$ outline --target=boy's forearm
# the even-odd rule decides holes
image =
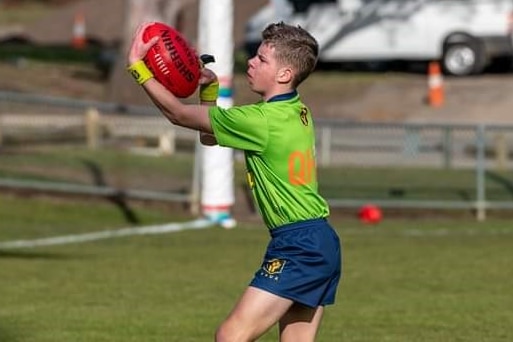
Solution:
[[[201,144],[208,146],[213,146],[218,144],[214,134],[201,131],[200,130],[199,135]],[[200,105],[206,106],[211,107],[209,106],[214,106],[216,105],[216,101],[200,101]]]
[[[150,79],[142,85],[143,88],[153,102],[170,122],[176,125],[201,131],[212,133],[209,120],[208,119],[208,107],[200,105],[192,105],[184,104],[176,97],[171,93],[160,83],[155,79]]]
[[[213,82],[206,84],[200,85],[199,94],[200,104],[209,107],[217,105],[217,100],[219,92],[219,82],[217,81],[217,77],[213,77]],[[217,140],[213,132],[200,131],[200,140],[201,144],[209,146],[213,146],[218,144]],[[216,75],[211,74],[212,77]]]
[[[183,109],[181,107],[185,106],[174,96],[167,91],[159,82],[154,79],[150,79],[141,86],[145,91],[151,100],[160,110],[166,118],[174,124],[182,126],[183,125],[180,114]]]
[[[185,104],[158,81],[142,60],[135,60],[136,57],[133,56],[128,59],[129,63],[128,70],[138,84],[142,86],[145,91],[154,104],[158,107],[165,117],[174,124],[185,127],[208,133],[213,133],[210,123],[210,119],[208,113],[208,107],[205,105],[189,105]],[[215,104],[217,93],[218,84],[216,81],[214,84],[205,86],[200,89],[200,99],[206,103]]]

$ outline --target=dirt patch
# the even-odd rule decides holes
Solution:
[[[377,74],[364,82],[348,82],[343,79],[348,76],[343,73],[338,73],[338,80],[333,80],[332,87],[339,90],[336,94],[325,91],[315,83],[323,82],[323,75],[317,75],[313,78],[310,86],[305,88],[305,100],[314,108],[319,116],[357,121],[456,124],[513,124],[512,108],[513,76],[509,74],[488,74],[467,78],[445,77],[443,82],[444,92],[444,104],[438,108],[429,107],[426,100],[429,91],[427,76],[418,74],[398,73]]]
[[[0,74],[4,75],[0,81],[0,90],[7,91],[15,91],[38,94],[71,97],[75,98],[105,100],[105,83],[101,78],[101,73],[91,66],[79,64],[75,65],[67,64],[57,64],[32,61],[23,59],[13,61],[0,63]]]
[[[428,90],[427,76],[423,75],[393,72],[376,74],[333,72],[315,72],[299,89],[304,101],[311,107],[315,116],[323,118],[336,118],[353,121],[374,122],[401,122],[467,124],[513,124],[512,110],[513,106],[513,74],[489,74],[467,78],[444,77],[444,105],[439,108],[432,108],[425,103]],[[0,81],[0,89],[92,100],[106,101],[108,85],[99,72],[91,65],[55,64],[21,60],[16,63],[0,63],[0,73],[5,76]],[[258,97],[249,90],[243,74],[236,74],[234,81],[234,100],[237,105],[257,101]]]

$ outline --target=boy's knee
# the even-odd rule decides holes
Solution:
[[[249,336],[245,336],[245,332],[241,329],[236,327],[235,325],[228,322],[225,322],[219,326],[216,332],[215,337],[215,342],[248,342],[253,341],[247,337]]]
[[[235,341],[233,334],[228,327],[227,328],[225,324],[221,324],[223,325],[219,326],[216,332],[215,337],[215,342],[226,342]]]

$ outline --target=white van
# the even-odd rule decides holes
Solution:
[[[326,62],[365,62],[398,60],[411,61],[440,61],[445,73],[460,76],[481,73],[495,58],[504,58],[511,59],[513,55],[512,32],[513,28],[513,0],[309,0],[274,0],[248,21],[246,41],[248,47],[257,45],[260,38],[259,33],[267,23],[280,20],[300,25],[311,33],[319,42],[321,49],[320,60]]]

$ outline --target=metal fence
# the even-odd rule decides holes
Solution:
[[[355,199],[355,195],[344,198],[331,198],[332,206],[358,206],[370,201],[385,207],[396,208],[470,209],[475,210],[478,219],[484,219],[487,209],[513,209],[513,173],[509,172],[512,168],[513,163],[510,157],[513,135],[513,125],[458,125],[424,124],[358,123],[333,120],[317,120],[318,136],[318,161],[321,166],[337,164],[343,168],[356,168],[360,172],[365,169],[386,169],[403,170],[404,177],[426,177],[426,182],[422,183],[422,179],[413,180],[416,185],[423,184],[427,188],[454,187],[454,192],[467,192],[466,196],[442,196],[428,199],[416,198],[401,199],[393,196],[370,197]],[[467,177],[472,177],[472,183],[467,182],[457,190],[456,183]],[[390,188],[413,183],[403,179],[393,184],[388,184]],[[418,172],[408,170],[423,170]],[[441,179],[439,183],[437,176]]]
[[[335,208],[356,207],[370,202],[389,208],[449,209],[464,209],[475,210],[478,219],[485,219],[488,209],[513,210],[513,179],[508,175],[513,163],[510,158],[513,135],[513,126],[385,123],[366,123],[335,120],[317,119],[315,123],[317,134],[317,159],[321,173],[326,169],[340,179],[340,184],[323,184],[324,178],[320,178],[321,188],[325,189],[331,206]],[[192,131],[173,126],[153,107],[120,106],[116,104],[41,96],[26,95],[6,92],[0,94],[0,143],[8,144],[21,135],[33,139],[40,135],[63,137],[67,132],[94,148],[122,139],[144,138],[154,141],[153,151],[158,154],[173,154],[177,145],[188,146],[188,151],[192,153],[196,134]]]
[[[405,167],[460,168],[477,167],[476,153],[478,146],[482,146],[485,150],[487,158],[481,161],[486,162],[487,167],[497,167],[503,169],[512,165],[508,158],[509,140],[513,132],[513,126],[483,125],[427,124],[401,123],[360,123],[331,120],[317,119],[318,141],[318,157],[320,165],[342,164],[346,165],[366,163],[376,166],[385,165],[392,165]],[[362,158],[363,153],[366,157]]]

